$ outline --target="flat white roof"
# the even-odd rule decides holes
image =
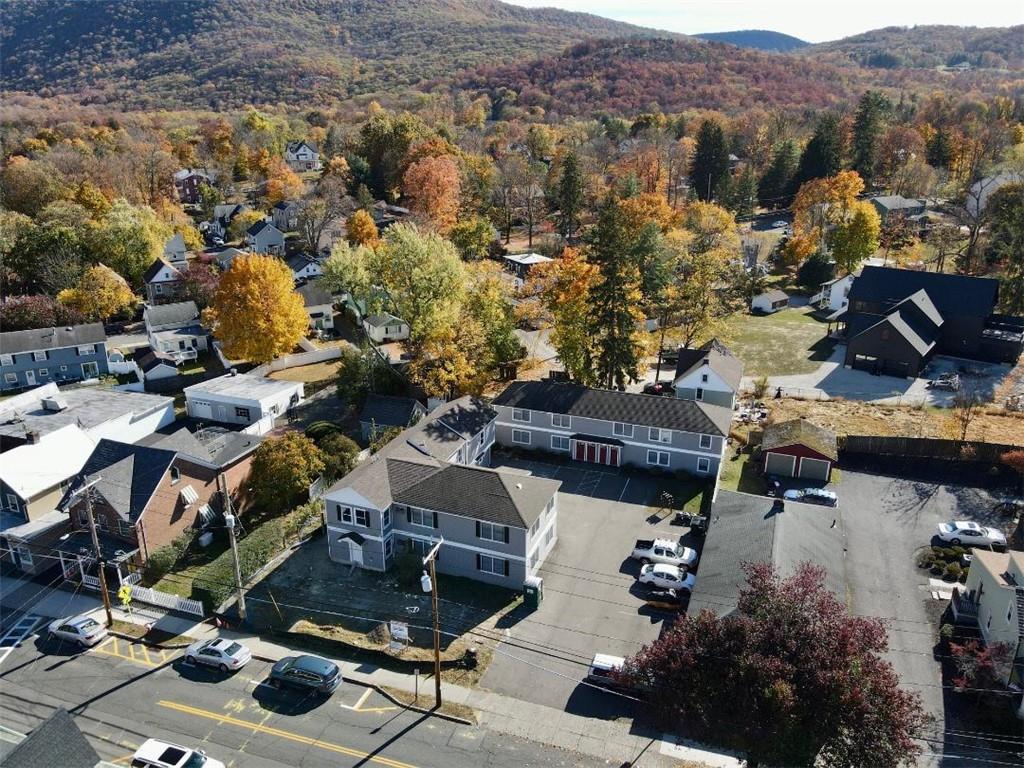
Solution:
[[[187,397],[197,397],[217,395],[255,400],[261,400],[298,391],[303,385],[299,382],[277,380],[246,374],[226,375],[184,388]]]
[[[26,500],[61,483],[80,471],[95,448],[96,441],[75,424],[70,424],[42,436],[37,443],[25,444],[4,453],[0,465],[0,479]]]
[[[519,264],[528,265],[550,262],[554,259],[535,253],[527,253],[525,254],[511,254],[504,256],[505,259]]]

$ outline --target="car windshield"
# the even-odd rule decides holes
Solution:
[[[183,764],[182,768],[200,768],[207,763],[207,757],[197,752],[193,752],[187,761]]]
[[[94,627],[98,626],[98,622],[91,618],[87,617],[77,622],[77,626],[83,630],[88,630]]]

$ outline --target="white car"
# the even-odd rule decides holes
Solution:
[[[155,739],[149,739],[137,749],[130,764],[131,768],[225,768],[224,763],[206,756],[204,750],[196,750]]]
[[[693,567],[697,562],[697,553],[693,549],[683,546],[674,541],[667,539],[637,539],[631,557],[645,565],[651,563],[665,563],[671,565]]]
[[[789,226],[788,222],[784,220],[777,220],[772,223],[772,228],[785,228]]]
[[[75,643],[84,648],[94,646],[107,637],[108,632],[105,626],[88,616],[81,615],[54,620],[48,627],[49,635]]]
[[[1000,531],[993,528],[987,528],[971,521],[951,521],[937,525],[937,533],[940,540],[956,545],[973,546],[1006,545],[1006,536]]]
[[[622,669],[625,663],[625,658],[598,653],[594,655],[586,677],[587,682],[604,687],[615,688],[619,686],[613,675]]]
[[[222,672],[236,671],[246,665],[252,658],[251,651],[240,643],[225,639],[215,639],[195,642],[187,647],[185,657],[188,662],[194,664],[201,664],[217,668]]]
[[[639,579],[640,583],[653,585],[659,588],[692,591],[695,584],[695,576],[676,566],[665,564],[648,564],[641,568]]]

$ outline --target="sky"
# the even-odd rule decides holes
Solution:
[[[810,42],[833,40],[886,26],[906,26],[940,24],[970,26],[1008,26],[1024,24],[1024,2],[1020,0],[979,0],[975,3],[953,0],[857,0],[853,2],[829,2],[801,0],[505,0],[514,4],[529,7],[555,7],[573,11],[587,12],[638,25],[688,34],[746,29],[766,29],[790,34]]]

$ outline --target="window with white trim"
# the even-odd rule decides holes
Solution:
[[[246,420],[250,419],[250,409],[246,407],[235,407],[235,416],[238,418],[246,419]]]
[[[5,354],[0,356],[0,365],[9,366],[14,364],[14,355]]]
[[[367,510],[358,508],[354,510],[355,520],[355,524],[362,527],[369,527],[369,514]]]
[[[410,507],[406,509],[407,520],[410,524],[422,527],[431,528],[437,528],[436,514],[429,511]]]
[[[666,444],[671,442],[671,432],[672,431],[653,427],[649,429],[649,440],[657,442],[666,443]]]
[[[5,373],[5,381],[8,383],[17,383],[18,379],[16,374],[12,373]]]
[[[564,414],[551,414],[551,423],[553,427],[566,428],[570,428],[571,422],[571,416]]]
[[[477,538],[484,540],[503,543],[507,543],[509,539],[508,531],[508,527],[487,522],[477,521],[476,525],[477,531]]]
[[[701,434],[699,442],[700,448],[705,449],[710,449],[712,446],[712,435]]]
[[[393,543],[392,538],[388,537],[384,542],[384,553],[385,559],[390,558],[393,553]]]
[[[389,508],[385,508],[382,513],[382,529],[388,529],[391,525],[391,512]]]
[[[710,460],[707,458],[698,458],[697,465],[697,472],[706,474],[710,472]]]
[[[336,521],[339,522],[352,523],[352,510],[350,507],[338,505],[336,508]]]
[[[570,438],[565,436],[552,435],[550,441],[552,450],[565,451],[570,451]]]
[[[19,509],[18,497],[12,493],[8,493],[7,496],[8,508],[13,511],[18,511]]]
[[[647,450],[647,464],[655,466],[669,466],[670,461],[668,451]]]
[[[78,510],[77,515],[79,526],[84,528],[88,526],[88,515],[87,511],[83,508]]]
[[[477,570],[481,572],[499,576],[508,576],[508,561],[505,559],[481,554],[477,554]]]
[[[698,401],[703,401],[704,397],[704,389],[699,387],[695,391],[695,399]]]
[[[707,383],[709,379],[708,374],[704,373],[706,374],[702,374],[701,379],[702,383]]]
[[[513,408],[512,413],[512,417],[513,421],[529,423],[531,419],[531,415],[528,409]]]
[[[41,352],[33,352],[33,360],[38,362],[39,361],[46,361],[48,358],[48,354],[45,350]]]
[[[633,425],[617,422],[613,422],[613,435],[621,437],[633,437]]]
[[[94,345],[83,345],[77,347],[77,356],[86,356],[91,355],[95,353],[95,349]]]
[[[39,368],[38,371],[39,376],[44,378],[49,376],[49,370],[46,368]]]
[[[512,429],[512,442],[517,444],[528,445],[531,443],[531,433],[526,430],[522,430]]]

